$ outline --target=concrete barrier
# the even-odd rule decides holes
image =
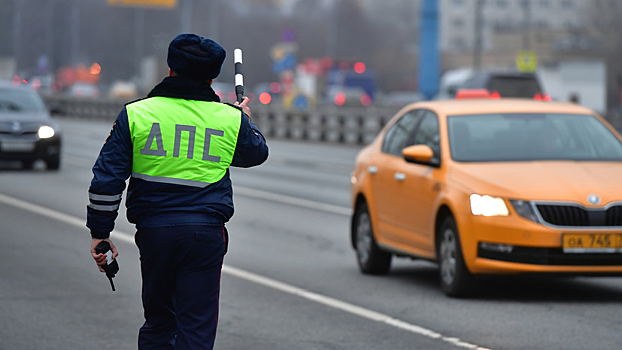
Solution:
[[[362,145],[371,142],[386,123],[400,108],[356,107],[346,107],[324,106],[308,111],[289,110],[277,107],[271,107],[255,104],[252,107],[252,119],[262,131],[266,137],[310,141],[335,143],[356,144]],[[47,104],[57,112],[56,117],[73,117],[113,122],[120,111],[129,100],[123,99],[83,98],[54,95],[43,96]]]
[[[269,107],[254,103],[252,107],[252,119],[262,131],[266,137],[321,142],[353,144],[363,145],[371,142],[382,128],[397,112],[400,108],[386,107],[348,107],[322,106],[309,111],[302,111],[290,110],[273,106]],[[114,121],[128,99],[82,98],[58,95],[43,96],[48,105],[59,112],[58,116],[76,117],[86,119]],[[622,131],[622,112],[608,114],[604,117],[619,131]]]

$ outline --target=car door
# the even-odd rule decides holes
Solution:
[[[434,235],[436,203],[441,189],[440,133],[438,116],[434,112],[427,110],[422,113],[421,119],[414,134],[413,140],[408,143],[414,145],[423,144],[429,146],[434,154],[430,164],[419,164],[406,162],[399,173],[404,187],[401,196],[408,201],[403,204],[407,209],[398,220],[408,227],[411,234],[408,238],[408,243],[426,252],[424,255],[434,256]]]
[[[405,238],[408,234],[402,221],[406,211],[405,204],[406,200],[401,192],[404,186],[399,177],[406,163],[401,154],[402,149],[412,142],[413,133],[419,122],[422,110],[414,110],[406,113],[389,129],[385,135],[380,153],[375,156],[367,171],[371,174],[372,192],[380,240],[394,244],[403,244],[409,241]]]

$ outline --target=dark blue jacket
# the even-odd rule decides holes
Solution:
[[[222,225],[230,219],[234,212],[231,182],[228,169],[225,176],[219,181],[204,188],[191,187],[180,185],[151,182],[135,178],[130,179],[126,201],[128,221],[136,224],[138,228],[192,224]],[[87,225],[93,238],[107,238],[113,229],[127,178],[131,177],[133,152],[127,113],[125,107],[119,114],[92,170],[94,175],[89,190],[90,203],[87,207]],[[268,149],[265,139],[256,126],[240,111],[241,124],[236,147],[231,166],[240,167],[252,167],[262,163],[268,158]],[[212,89],[206,84],[180,77],[167,77],[150,92],[147,98],[159,96],[206,101],[221,101]],[[163,111],[164,118],[167,111]]]

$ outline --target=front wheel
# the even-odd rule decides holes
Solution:
[[[474,282],[473,276],[468,270],[464,262],[457,227],[454,219],[449,215],[443,222],[439,229],[438,256],[439,264],[440,282],[442,290],[449,296],[456,297],[466,296],[471,293]]]
[[[46,160],[47,169],[49,170],[53,170],[54,171],[59,170],[60,166],[60,156],[56,157]]]
[[[390,268],[392,256],[391,254],[383,251],[378,247],[374,237],[370,214],[366,203],[361,203],[355,210],[353,223],[354,225],[353,230],[357,261],[361,272],[365,274],[371,274],[380,275],[387,274]]]

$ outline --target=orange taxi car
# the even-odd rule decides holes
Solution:
[[[354,212],[351,224],[351,240],[360,270],[367,274],[388,274],[393,255],[427,259],[438,262],[441,288],[449,296],[460,296],[471,291],[474,275],[523,273],[622,274],[622,138],[609,124],[589,109],[573,104],[513,99],[471,99],[424,102],[407,105],[386,125],[374,141],[358,154],[351,180]]]

